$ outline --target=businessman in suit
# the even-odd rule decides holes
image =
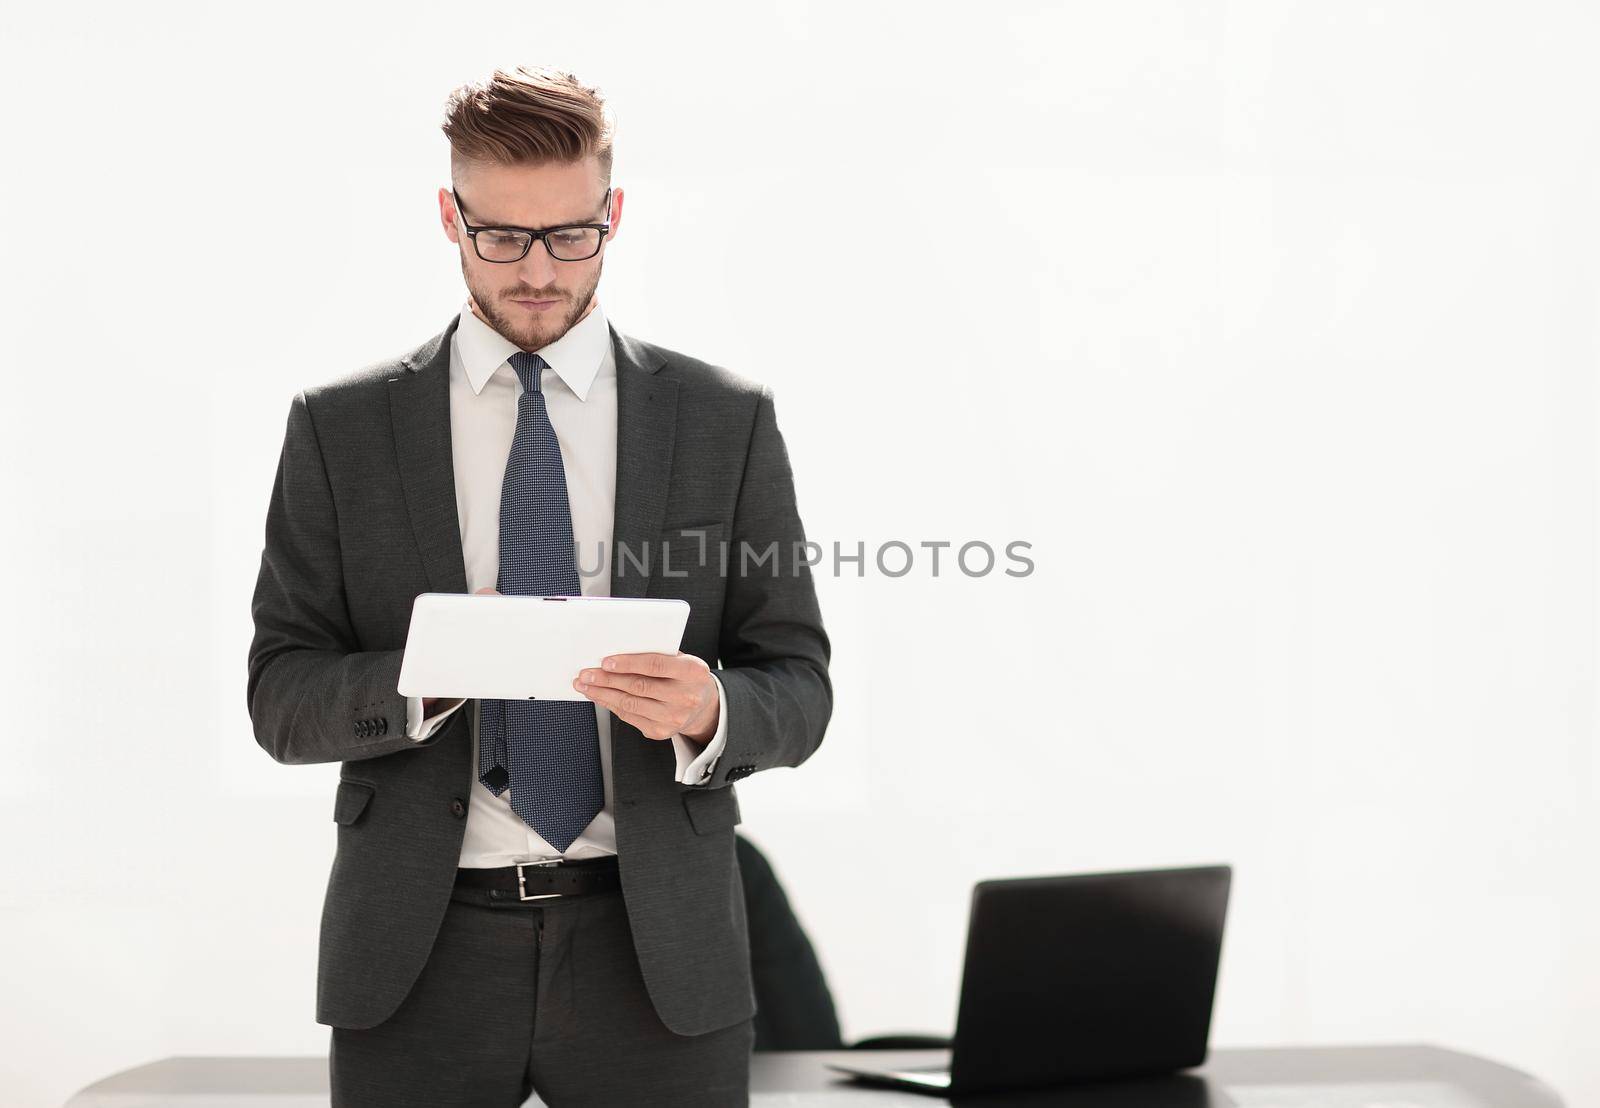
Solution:
[[[269,503],[248,661],[248,705],[256,741],[282,764],[342,763],[333,807],[338,839],[321,921],[316,1019],[330,1028],[330,1077],[334,1106],[518,1106],[534,1090],[549,1104],[746,1104],[754,1008],[746,911],[735,853],[736,781],[764,769],[802,764],[819,745],[831,712],[830,651],[809,572],[789,461],[768,388],[737,373],[623,334],[604,317],[596,292],[605,250],[620,230],[624,190],[611,187],[610,129],[598,94],[561,71],[521,68],[455,91],[446,110],[453,187],[438,194],[442,229],[458,250],[469,299],[440,332],[399,358],[377,362],[295,395]],[[424,592],[679,597],[692,606],[678,653],[617,655],[573,677],[583,700],[546,702],[404,698],[396,687],[413,599]]]

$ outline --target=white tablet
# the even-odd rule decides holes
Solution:
[[[671,654],[678,651],[691,606],[680,599],[425,593],[415,598],[397,689],[404,696],[456,698],[587,700],[572,684],[581,669],[599,666],[604,656],[620,653],[657,652]]]

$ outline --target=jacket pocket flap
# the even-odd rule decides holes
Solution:
[[[682,537],[691,541],[698,541],[702,534],[709,543],[722,533],[724,525],[721,520],[712,520],[706,522],[669,525],[663,527],[661,532],[663,536]]]
[[[702,835],[734,826],[742,820],[737,798],[731,786],[712,789],[698,789],[684,794],[683,802],[695,831]]]
[[[366,808],[375,791],[374,786],[365,782],[346,779],[341,779],[338,785],[333,819],[338,823],[344,825],[354,824]]]

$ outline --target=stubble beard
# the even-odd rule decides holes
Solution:
[[[490,326],[498,333],[525,351],[535,351],[551,344],[566,334],[583,316],[597,287],[603,265],[596,267],[591,281],[576,294],[571,296],[558,292],[564,306],[558,307],[554,318],[548,313],[535,313],[509,304],[510,294],[503,292],[492,294],[474,285],[463,258],[463,274],[474,301]],[[533,296],[518,295],[522,299],[537,299]],[[522,294],[527,290],[511,290]]]

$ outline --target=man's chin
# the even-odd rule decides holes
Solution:
[[[490,301],[479,300],[480,306],[486,303],[493,305],[492,310],[483,313],[492,327],[506,338],[526,349],[535,349],[549,344],[565,334],[571,327],[569,297],[557,297],[557,303],[542,311],[526,308],[507,295]]]

